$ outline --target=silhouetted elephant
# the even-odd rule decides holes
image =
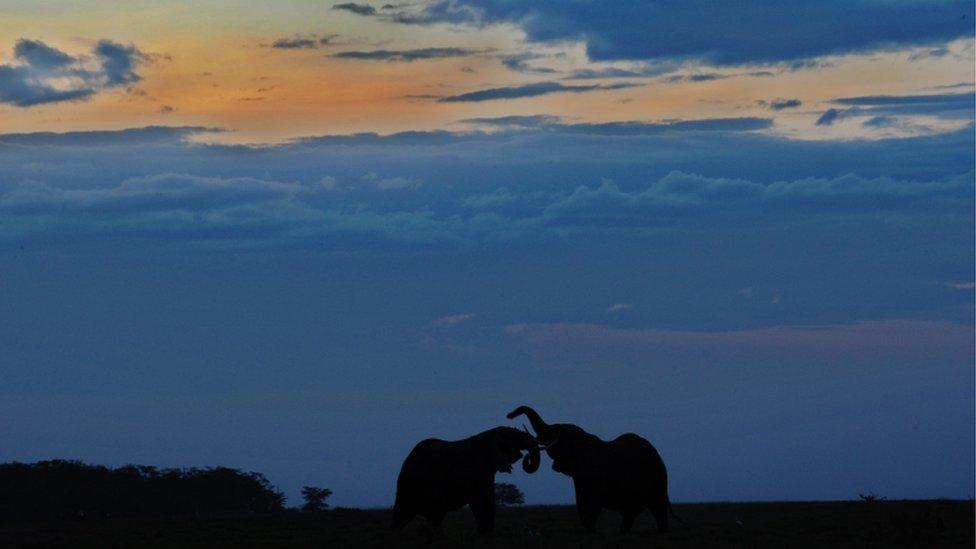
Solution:
[[[507,415],[510,420],[523,414],[528,417],[537,435],[537,440],[553,460],[553,469],[573,478],[578,513],[584,527],[592,532],[601,509],[606,508],[622,513],[621,532],[629,532],[636,517],[645,509],[650,509],[655,518],[660,532],[668,532],[668,514],[679,520],[673,513],[668,496],[667,475],[665,464],[652,444],[640,436],[630,433],[622,435],[611,441],[604,441],[573,424],[546,424],[532,408],[521,406]]]
[[[424,516],[433,527],[438,528],[447,512],[469,504],[475,517],[479,535],[492,532],[495,506],[494,479],[496,471],[511,472],[511,464],[522,458],[521,450],[528,450],[521,464],[525,472],[532,473],[539,469],[540,451],[535,440],[528,432],[506,427],[498,427],[459,441],[447,441],[436,439],[427,439],[418,443],[404,461],[398,479],[391,529],[399,530],[418,514]]]

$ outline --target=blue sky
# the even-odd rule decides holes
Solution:
[[[0,396],[2,460],[73,458],[105,464],[224,465],[260,471],[294,498],[303,484],[331,487],[337,506],[390,506],[399,465],[413,444],[426,437],[460,438],[507,422],[503,415],[519,404],[533,405],[549,421],[574,422],[608,439],[631,430],[651,439],[667,462],[675,501],[849,499],[866,492],[893,498],[972,497],[974,478],[974,138],[973,9],[969,3],[872,2],[702,7],[694,3],[488,2],[423,2],[392,10],[366,3],[319,6],[297,1],[276,15],[225,13],[212,6],[203,15],[226,32],[213,37],[178,34],[185,13],[176,3],[155,5],[158,25],[135,35],[103,19],[80,43],[57,3],[14,6],[19,29],[56,28],[46,35],[0,26],[0,206]],[[512,476],[531,502],[572,502],[571,483],[545,466],[535,475]],[[195,53],[206,44],[221,59],[253,59],[253,65],[207,66]]]

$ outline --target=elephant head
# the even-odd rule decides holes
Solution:
[[[536,435],[537,442],[542,446],[553,461],[553,470],[571,476],[577,471],[577,463],[582,454],[600,442],[599,438],[572,424],[547,424],[536,411],[527,406],[520,406],[507,415],[510,420],[523,414],[528,418]]]
[[[522,469],[528,473],[534,473],[540,465],[540,451],[537,441],[529,433],[508,427],[500,427],[491,431],[491,449],[492,459],[497,471],[511,473],[511,464],[522,458]],[[523,458],[522,451],[527,451]]]

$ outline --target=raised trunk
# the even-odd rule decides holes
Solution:
[[[513,419],[520,415],[524,415],[529,419],[533,429],[536,433],[536,438],[544,442],[551,438],[549,431],[549,425],[543,421],[541,417],[531,408],[527,406],[521,406],[506,415],[508,419]]]

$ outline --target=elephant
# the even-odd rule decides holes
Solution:
[[[552,469],[573,478],[578,515],[585,529],[594,531],[597,518],[603,508],[619,511],[622,516],[620,533],[630,532],[636,517],[645,509],[649,509],[655,518],[659,532],[668,532],[668,514],[681,521],[673,512],[668,495],[667,469],[657,450],[649,441],[633,433],[624,434],[611,441],[605,441],[573,424],[546,424],[536,411],[527,406],[520,406],[506,416],[511,420],[523,414],[528,417],[540,445],[553,460]]]
[[[400,530],[418,514],[424,516],[429,524],[435,528],[439,527],[447,512],[468,504],[474,515],[479,535],[489,535],[493,529],[495,505],[494,480],[496,472],[512,472],[511,464],[522,458],[522,469],[528,473],[534,473],[540,465],[540,451],[536,441],[528,432],[508,427],[497,427],[456,442],[429,438],[418,443],[405,459],[398,477],[391,530]]]

